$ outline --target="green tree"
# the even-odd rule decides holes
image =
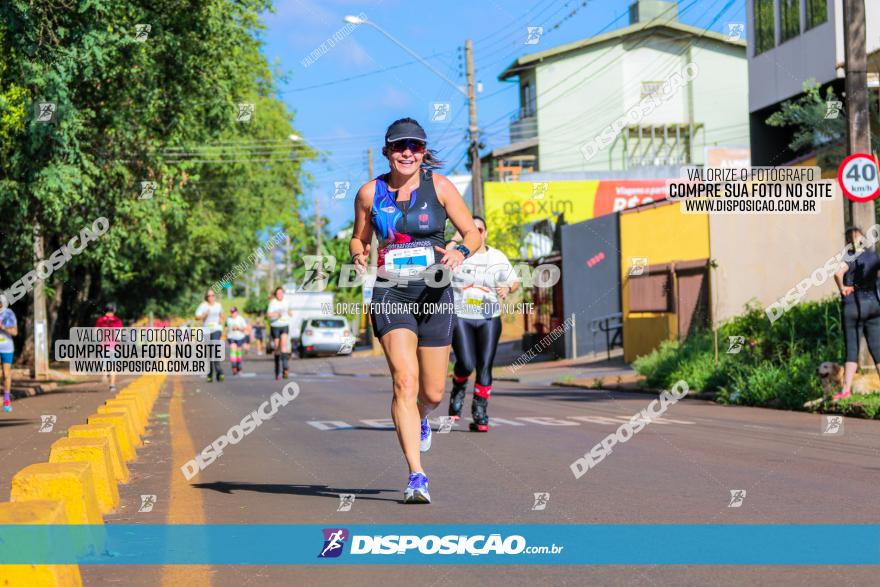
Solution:
[[[847,127],[846,111],[844,107],[837,116],[829,117],[829,103],[842,102],[831,86],[827,87],[823,98],[820,85],[814,80],[809,80],[804,83],[804,95],[795,100],[789,100],[782,103],[778,111],[773,113],[766,121],[769,126],[778,127],[793,127],[794,135],[788,146],[793,151],[797,152],[819,150],[818,163],[823,169],[836,169],[847,155],[846,139]],[[871,99],[870,108],[872,148],[875,152],[880,148],[880,119],[876,103]]]
[[[205,0],[185,6],[171,0],[68,0],[60,3],[13,0],[0,4],[0,213],[4,237],[0,243],[0,286],[5,288],[33,268],[31,230],[40,225],[48,254],[102,215],[110,220],[111,230],[49,278],[51,320],[58,335],[70,326],[91,323],[104,301],[116,299],[123,317],[135,318],[147,309],[168,313],[192,302],[258,245],[257,231],[268,225],[280,225],[294,240],[301,237],[302,162],[315,154],[286,137],[295,133],[292,115],[276,96],[275,73],[260,52],[260,13],[270,8],[268,0]],[[38,121],[35,110],[42,101],[56,105],[51,123]],[[250,123],[238,120],[240,103],[255,105]],[[140,199],[142,181],[157,184],[153,198]],[[137,24],[151,26],[145,40],[137,37]],[[28,299],[13,308],[20,314],[29,314]]]

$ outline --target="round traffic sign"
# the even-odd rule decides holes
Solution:
[[[880,194],[880,177],[878,177],[878,163],[876,158],[869,154],[857,153],[846,157],[841,164],[838,171],[838,182],[847,198],[855,202],[866,202],[876,199]]]

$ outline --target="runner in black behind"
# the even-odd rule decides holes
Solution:
[[[350,248],[352,260],[362,271],[366,269],[369,244],[374,230],[380,245],[378,256],[378,278],[373,292],[371,318],[385,353],[393,380],[392,416],[410,472],[409,482],[404,494],[406,503],[429,503],[428,483],[420,461],[420,453],[430,449],[432,433],[426,416],[442,401],[455,319],[449,272],[460,265],[480,243],[478,231],[461,195],[448,179],[430,170],[441,165],[432,152],[426,149],[427,138],[421,126],[410,117],[395,122],[387,129],[383,153],[388,159],[391,171],[360,187],[355,205],[355,223]],[[444,236],[447,217],[464,237],[464,244],[446,251]]]

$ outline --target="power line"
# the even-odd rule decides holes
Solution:
[[[287,89],[277,92],[281,95],[288,93],[298,92],[335,85],[362,78],[397,69],[418,63],[416,60],[411,61],[368,72],[313,85]],[[440,52],[424,57],[428,59],[455,52],[453,49],[448,51]]]

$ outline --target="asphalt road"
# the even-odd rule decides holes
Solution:
[[[878,523],[879,423],[845,418],[842,434],[823,435],[821,416],[718,405],[686,399],[672,406],[663,419],[649,425],[578,480],[568,466],[651,401],[651,396],[498,381],[490,405],[493,428],[489,434],[469,433],[465,424],[446,434],[435,433],[433,449],[423,458],[434,503],[426,507],[401,504],[408,473],[389,420],[390,378],[333,375],[329,363],[349,358],[294,360],[291,378],[302,388],[299,397],[188,482],[178,468],[284,386],[272,378],[270,361],[246,361],[246,376],[211,384],[196,378],[169,378],[156,405],[146,445],[131,466],[132,482],[119,488],[123,507],[107,523],[310,524],[337,526],[356,524],[516,523],[580,524]],[[876,585],[878,568],[865,566],[453,566],[217,566],[148,567],[82,566],[85,585],[335,585],[536,585]],[[351,511],[338,511],[341,493],[356,495]],[[534,493],[550,493],[545,510],[534,510]],[[139,512],[143,495],[157,496],[151,512]],[[747,492],[739,507],[729,507],[733,489]],[[829,549],[846,548],[846,544],[828,544]],[[435,415],[445,415],[445,401]]]

